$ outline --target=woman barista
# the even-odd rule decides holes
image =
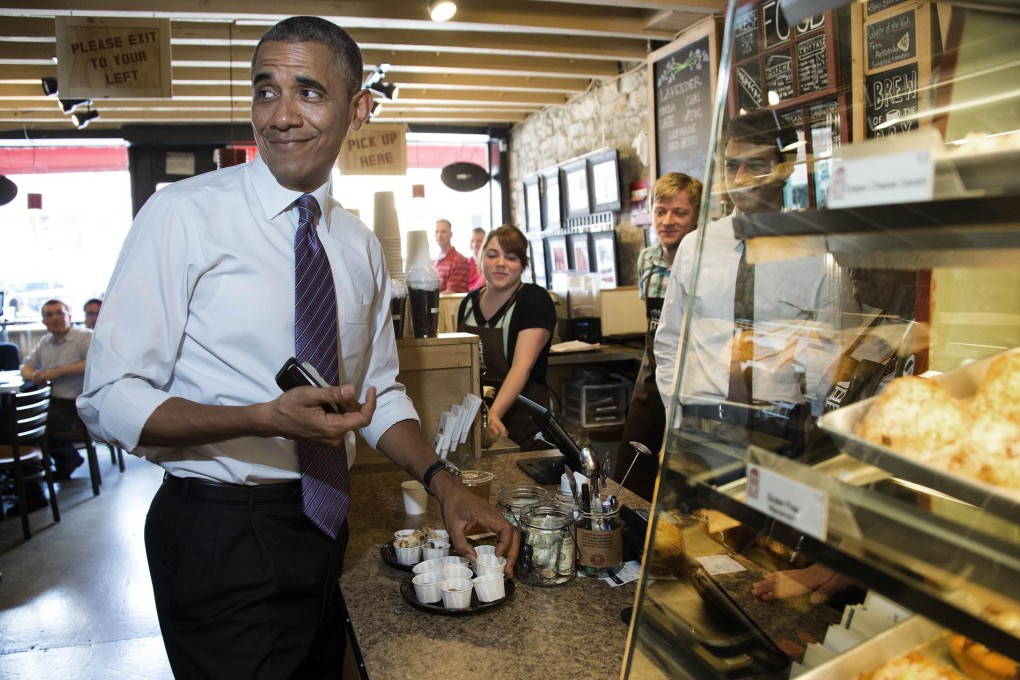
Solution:
[[[646,499],[651,500],[659,462],[657,457],[642,458],[628,443],[633,440],[641,442],[652,452],[658,453],[661,448],[666,424],[665,407],[656,384],[656,364],[654,352],[654,341],[673,261],[682,239],[696,229],[702,194],[702,183],[686,174],[667,173],[656,182],[652,197],[654,226],[659,242],[643,250],[638,259],[639,295],[645,301],[647,324],[644,355],[635,384],[622,434],[617,463],[611,475],[619,481],[637,455],[638,459],[627,483],[628,489]]]
[[[513,225],[504,225],[488,233],[482,247],[480,263],[485,285],[463,298],[458,313],[458,331],[479,335],[481,344],[483,388],[490,386],[497,390],[495,399],[489,408],[489,430],[495,435],[506,435],[524,450],[533,446],[538,429],[533,423],[527,410],[517,405],[516,398],[521,395],[543,406],[549,407],[549,391],[546,381],[547,362],[556,317],[554,305],[547,291],[539,286],[521,281],[522,273],[528,265],[528,243],[522,232]]]

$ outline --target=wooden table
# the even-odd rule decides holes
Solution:
[[[408,477],[390,462],[358,462],[352,469],[351,537],[347,552],[342,585],[369,676],[374,680],[450,680],[454,678],[616,678],[621,668],[628,627],[620,618],[621,610],[633,604],[636,582],[614,588],[600,579],[579,578],[562,586],[543,588],[517,583],[515,595],[508,603],[476,615],[446,616],[427,613],[411,608],[400,595],[400,584],[409,574],[384,564],[379,549],[398,529],[442,525],[436,500],[431,498],[425,516],[405,516],[399,483]],[[492,499],[501,487],[534,483],[516,464],[518,460],[553,455],[557,452],[532,452],[492,456],[469,460],[472,467],[493,472]],[[649,505],[624,489],[619,500],[635,510]]]

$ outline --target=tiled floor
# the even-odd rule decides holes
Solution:
[[[132,456],[126,456],[127,470],[122,476],[112,464],[105,446],[98,449],[104,480],[101,496],[92,497],[86,466],[77,469],[72,480],[59,486],[58,493],[62,522],[54,524],[48,508],[31,513],[32,539],[24,542],[18,517],[0,521],[0,677],[4,680],[78,678],[110,680],[133,679],[159,680],[172,678],[158,628],[143,545],[143,526],[149,503],[163,476],[159,467]]]

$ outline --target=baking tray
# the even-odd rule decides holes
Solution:
[[[805,673],[796,676],[797,680],[829,680],[833,678],[857,678],[859,674],[869,672],[886,661],[915,650],[922,653],[933,661],[956,668],[947,645],[943,628],[922,617],[915,615],[906,620]]]
[[[958,475],[858,437],[855,433],[856,425],[876,401],[875,396],[822,415],[818,425],[834,439],[844,452],[866,463],[882,468],[905,480],[942,492],[1011,521],[1020,515],[1020,492]],[[1020,348],[1014,348],[944,373],[933,379],[944,385],[953,397],[964,400],[972,397],[991,363],[1002,354],[1020,352]]]

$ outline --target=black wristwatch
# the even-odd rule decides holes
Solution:
[[[429,495],[436,496],[430,487],[431,481],[435,474],[444,469],[455,477],[461,477],[461,471],[453,463],[443,459],[439,459],[427,469],[423,477],[423,485]]]

